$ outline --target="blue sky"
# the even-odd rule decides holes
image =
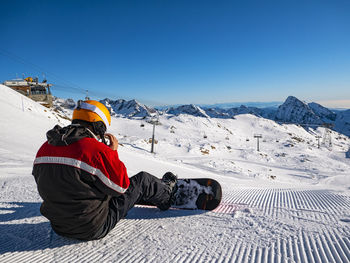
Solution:
[[[195,103],[202,104],[243,101],[284,101],[290,94],[304,100],[324,102],[327,107],[330,102],[343,106],[350,101],[350,1],[222,1],[87,1],[30,1],[2,0],[0,6],[3,11],[0,17],[0,82],[23,74],[42,77],[43,71],[49,81],[57,85],[53,89],[54,95],[61,97],[83,98],[86,89],[93,99],[112,98],[135,98],[150,105]]]

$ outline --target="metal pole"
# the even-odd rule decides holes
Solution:
[[[316,136],[318,143],[318,148],[320,148],[320,140],[321,136]]]
[[[260,150],[259,143],[259,139],[263,137],[262,136],[261,134],[254,134],[254,138],[257,138],[257,149],[258,153]]]
[[[155,121],[153,121],[153,127],[152,140],[151,149],[151,153],[155,152],[154,151],[154,144],[155,130]]]

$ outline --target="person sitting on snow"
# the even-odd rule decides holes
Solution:
[[[124,163],[118,158],[118,141],[114,135],[105,133],[112,120],[109,111],[102,103],[92,100],[86,101],[79,101],[77,106],[73,113],[72,124],[63,128],[57,125],[51,130],[47,132],[47,140],[38,151],[33,167],[33,172],[39,193],[43,201],[40,210],[41,214],[49,220],[54,231],[61,236],[83,240],[91,240],[103,238],[113,229],[118,221],[126,216],[128,211],[136,204],[149,204],[157,206],[162,210],[167,210],[174,201],[174,193],[176,189],[177,177],[170,172],[166,173],[161,180],[146,172],[141,172],[129,178]],[[105,136],[111,142],[106,146]]]

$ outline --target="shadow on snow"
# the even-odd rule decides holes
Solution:
[[[131,209],[125,219],[153,219],[170,218],[177,217],[190,216],[202,214],[207,212],[209,211],[201,210],[188,210],[172,208],[166,211],[160,211],[158,208],[150,206],[138,206],[138,205]]]
[[[52,229],[48,221],[36,223],[34,224],[30,218],[35,217],[40,217],[40,207],[41,203],[23,202],[10,202],[6,203],[2,202],[0,209],[0,255],[7,253],[29,251],[37,251],[62,247],[86,242],[62,237],[56,234]],[[205,211],[195,210],[187,210],[171,209],[167,211],[161,211],[155,207],[143,207],[138,206],[129,211],[128,216],[123,220],[144,219],[153,219],[189,216],[205,213]],[[15,222],[18,220],[23,220],[20,222]]]
[[[82,242],[61,237],[54,233],[48,221],[45,222],[33,223],[30,218],[41,216],[40,211],[40,207],[41,203],[21,202],[8,202],[10,203],[1,203],[2,205],[6,204],[7,207],[1,207],[0,208],[0,254],[4,254],[10,252],[33,251],[54,248],[79,243]],[[15,222],[18,220],[22,220],[22,222]]]

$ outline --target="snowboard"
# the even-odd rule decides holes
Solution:
[[[175,203],[172,207],[180,209],[187,209],[194,210],[192,209],[209,210],[213,210],[220,204],[222,197],[222,192],[221,185],[216,180],[208,178],[192,178],[190,179],[178,179],[177,186],[178,188],[175,194]]]

